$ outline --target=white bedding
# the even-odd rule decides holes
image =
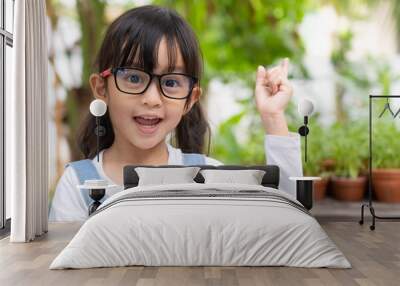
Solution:
[[[208,184],[190,183],[183,184],[148,186],[140,186],[122,191],[107,199],[99,208],[83,225],[71,241],[52,262],[49,269],[108,267],[134,265],[157,266],[192,266],[196,265],[233,266],[280,266],[350,268],[351,265],[314,218],[302,207],[300,203],[281,191],[263,186],[231,184]]]

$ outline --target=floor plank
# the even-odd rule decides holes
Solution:
[[[47,268],[59,252],[64,248],[80,227],[80,223],[51,223],[47,234],[30,243],[9,243],[9,237],[0,240],[0,285],[4,286],[9,285],[103,285],[170,286],[191,285],[205,286],[216,285],[242,286],[283,285],[366,285],[387,286],[398,285],[398,273],[400,273],[400,222],[378,221],[376,231],[370,231],[368,223],[360,227],[356,220],[352,222],[344,221],[337,222],[331,221],[320,222],[329,236],[344,253],[352,264],[353,269],[317,269],[282,267],[145,267],[141,266],[131,267],[102,268],[78,270],[62,270],[52,271]]]

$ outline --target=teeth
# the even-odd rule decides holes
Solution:
[[[142,116],[138,116],[142,118],[151,120],[152,119],[158,119],[158,117],[150,117]]]

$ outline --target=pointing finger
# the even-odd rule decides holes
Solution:
[[[263,84],[265,80],[266,75],[266,71],[264,67],[260,65],[257,69],[256,78],[257,85],[258,84]]]

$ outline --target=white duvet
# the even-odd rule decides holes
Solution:
[[[156,266],[192,266],[196,265],[233,266],[280,266],[348,268],[352,266],[314,218],[298,202],[280,190],[256,185],[220,184],[206,184],[193,183],[187,184],[140,186],[124,190],[107,199],[99,208],[82,226],[75,236],[50,265],[50,269],[106,267],[135,265]]]

